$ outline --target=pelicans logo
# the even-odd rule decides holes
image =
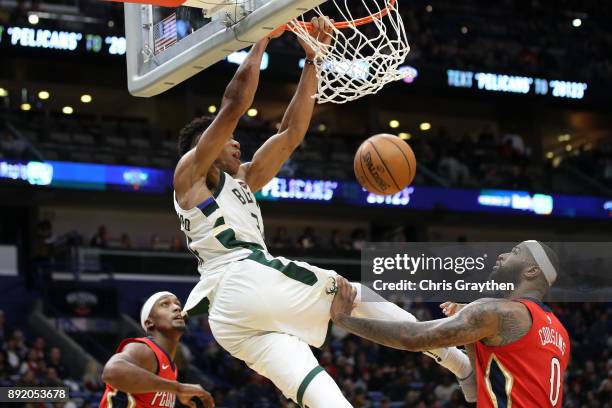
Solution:
[[[146,185],[150,176],[147,173],[137,169],[132,169],[134,170],[127,171],[123,173],[123,179],[125,183],[131,185],[134,190],[139,190],[141,186]]]

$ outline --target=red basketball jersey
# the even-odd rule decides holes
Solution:
[[[175,394],[167,392],[154,392],[138,394],[131,394],[115,389],[107,384],[104,394],[99,406],[101,408],[173,408],[175,405]],[[138,342],[146,344],[155,354],[157,361],[157,375],[166,379],[176,381],[177,377],[178,371],[174,363],[166,351],[159,346],[151,337],[145,337],[141,338],[130,338],[123,340],[115,352],[120,353],[126,345],[133,342]]]
[[[520,339],[508,345],[502,346],[486,346],[480,341],[476,343],[478,400],[476,405],[480,408],[539,408],[552,407],[557,408],[562,406],[563,381],[570,354],[570,343],[567,331],[546,305],[534,299],[516,299],[527,307],[532,317],[532,325],[529,331]]]

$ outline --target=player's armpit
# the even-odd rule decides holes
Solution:
[[[241,166],[239,174],[242,174],[242,178],[249,186],[252,192],[257,192],[271,180],[280,170],[284,162],[289,159],[294,150],[297,148],[303,139],[303,134],[295,135],[288,130],[269,138],[255,153],[251,162],[245,163]]]

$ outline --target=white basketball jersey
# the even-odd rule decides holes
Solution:
[[[251,254],[252,250],[256,248],[267,251],[264,239],[263,223],[260,209],[253,193],[244,181],[235,179],[228,174],[221,172],[219,183],[214,195],[194,208],[187,210],[180,208],[175,196],[174,201],[175,209],[179,217],[181,229],[186,235],[189,249],[198,258],[198,270],[202,273],[232,261],[242,259]]]

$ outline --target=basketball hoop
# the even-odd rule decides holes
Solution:
[[[332,2],[335,9],[322,11],[322,7],[315,7],[312,11],[318,16],[337,16],[344,20],[333,23],[333,41],[329,46],[312,37],[309,33],[313,25],[306,21],[304,15],[289,22],[284,28],[296,34],[317,53],[314,62],[317,69],[318,88],[316,96],[319,103],[343,103],[354,100],[366,95],[376,93],[387,83],[405,78],[413,75],[413,70],[405,70],[399,69],[410,50],[396,0],[361,0],[360,7],[355,7],[357,1],[345,0],[329,0],[326,4],[329,9]],[[365,17],[355,18],[350,8],[369,14]]]
[[[130,0],[125,5],[126,56],[129,92],[136,96],[151,97],[167,90],[234,52],[267,36],[276,28],[293,32],[314,50],[317,81],[316,97],[319,103],[344,103],[378,91],[387,83],[416,75],[414,70],[400,68],[410,51],[397,0]],[[332,31],[333,41],[329,45],[310,36],[312,25],[309,21],[313,17],[324,17],[334,20]],[[189,18],[179,18],[178,11],[192,7],[203,9],[200,13],[188,12]]]

